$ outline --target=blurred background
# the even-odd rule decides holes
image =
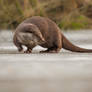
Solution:
[[[0,29],[12,29],[16,28],[17,25],[25,19],[32,16],[43,16],[48,17],[56,22],[57,24],[60,28],[65,30],[70,29],[76,30],[85,29],[92,29],[92,0],[0,0]]]

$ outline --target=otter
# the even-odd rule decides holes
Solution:
[[[26,53],[31,53],[33,48],[38,45],[42,46],[43,47],[48,49],[44,51],[39,51],[42,53],[58,53],[61,49],[62,48],[63,48],[70,51],[75,52],[87,53],[92,52],[92,50],[91,49],[87,49],[81,48],[77,46],[76,46],[69,41],[62,33],[56,23],[49,19],[49,18],[37,16],[34,16],[25,20],[21,23],[20,23],[16,29],[14,34],[13,41],[16,46],[17,47],[19,52],[23,51],[23,47],[22,47],[23,45],[27,47],[27,50],[23,52]]]

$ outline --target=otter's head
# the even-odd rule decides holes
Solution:
[[[21,43],[27,44],[31,44],[32,46],[32,44],[37,45],[42,44],[46,41],[45,40],[42,35],[40,31],[36,25],[28,23],[24,23],[20,25],[17,29],[19,31],[18,36],[19,34],[18,38],[20,39]]]

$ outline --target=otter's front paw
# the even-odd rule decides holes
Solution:
[[[29,54],[33,52],[31,50],[27,50],[23,52]]]

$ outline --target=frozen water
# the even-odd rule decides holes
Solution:
[[[92,92],[92,54],[90,53],[76,53],[68,51],[62,49],[60,53],[56,54],[39,54],[39,51],[44,49],[38,46],[35,48],[32,54],[23,54],[18,52],[16,47],[14,46],[12,42],[12,38],[13,36],[11,31],[1,31],[0,34],[0,43],[1,41],[0,48],[0,92]],[[64,32],[64,35],[73,43],[79,46],[90,49],[92,48],[92,31],[90,30],[86,30],[82,31],[72,31]]]

